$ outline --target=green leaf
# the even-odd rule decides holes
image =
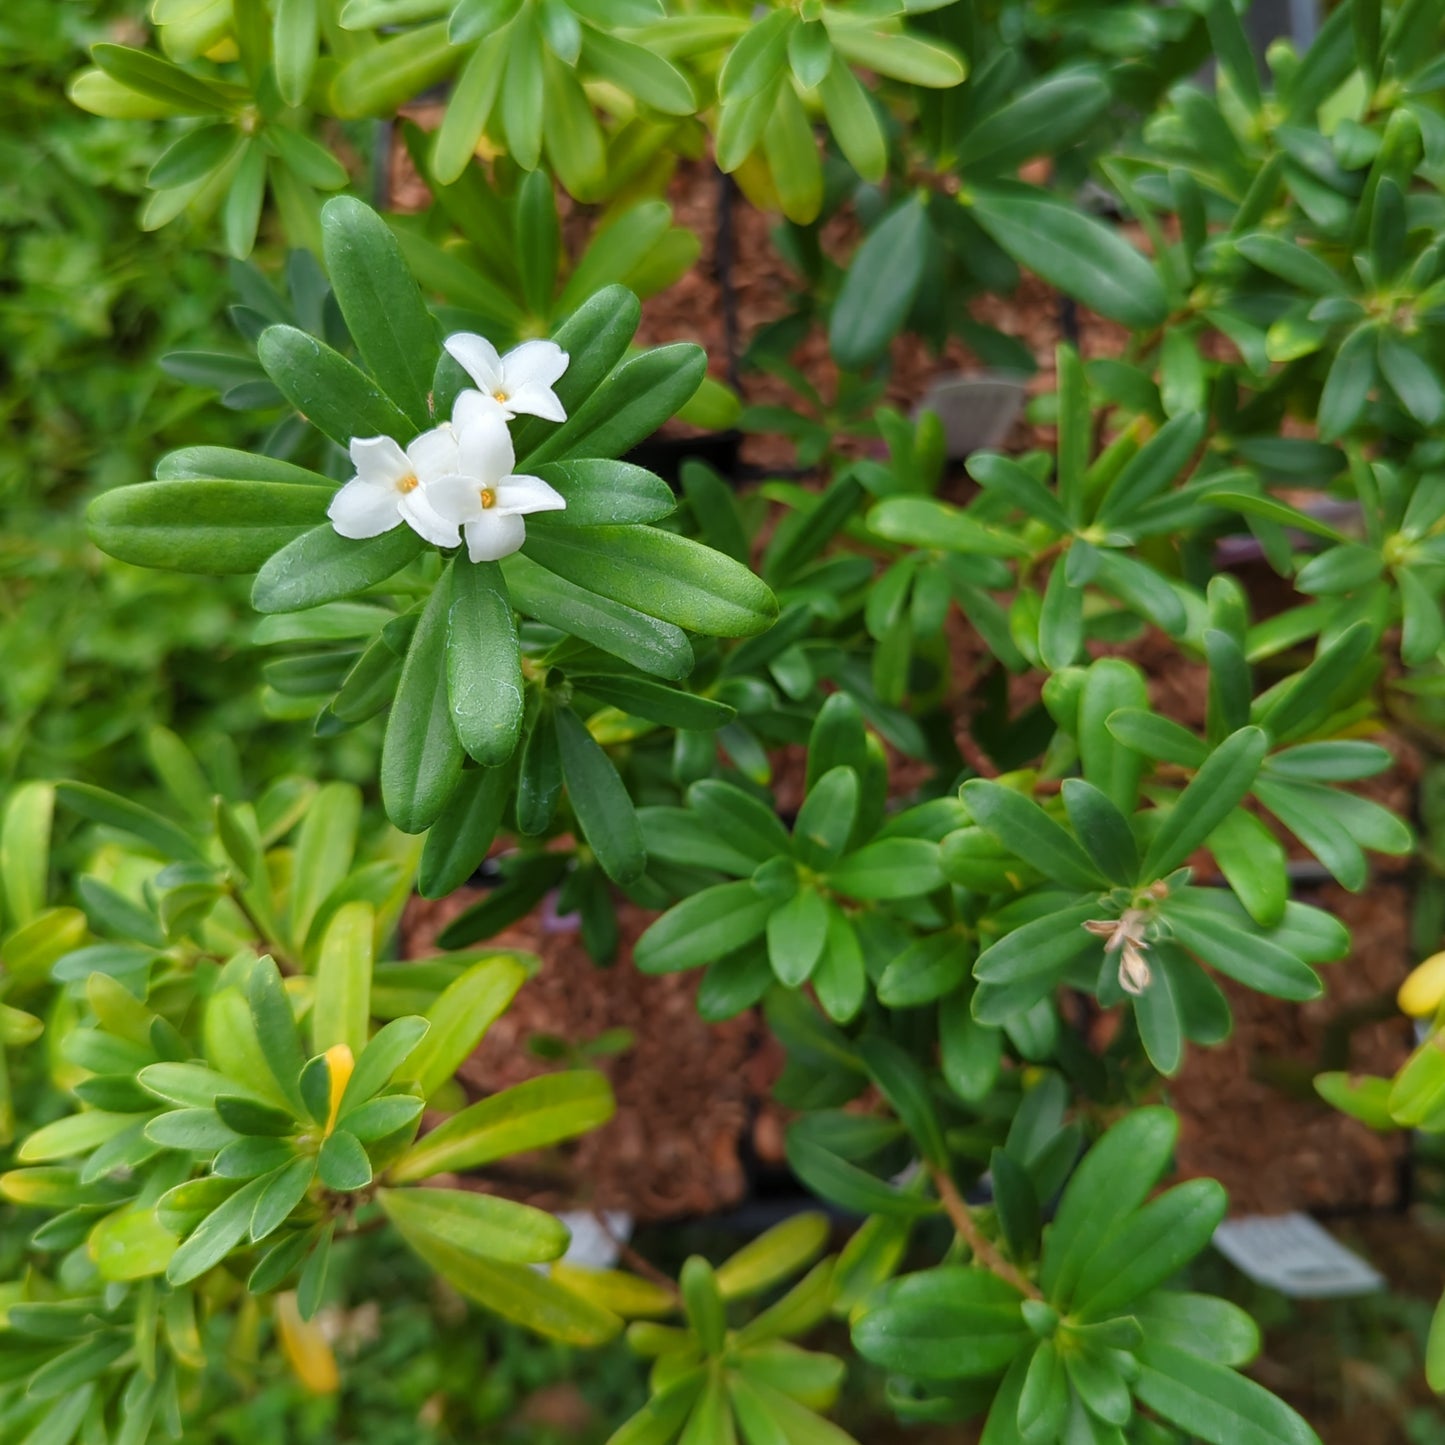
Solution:
[[[1172,897],[1162,911],[1178,941],[1216,969],[1261,992],[1302,1002],[1322,994],[1324,988],[1315,972],[1294,953],[1252,930],[1247,920],[1237,925],[1209,910],[1193,905],[1187,895]]]
[[[867,527],[879,537],[912,546],[985,556],[1008,558],[1027,556],[1032,552],[1028,544],[1008,533],[985,526],[957,508],[932,498],[899,496],[884,499],[871,510],[867,519]]]
[[[580,458],[608,458],[622,456],[647,438],[695,394],[706,372],[706,354],[693,344],[680,343],[643,351],[598,385],[562,425],[550,428],[541,444],[526,453],[518,446],[519,462],[530,467],[542,462]]]
[[[1137,880],[1139,866],[1137,848],[1127,819],[1104,793],[1088,782],[1078,779],[1065,779],[1062,785],[1062,794],[1066,811],[1076,834],[1086,852],[1101,872],[1114,882],[1131,885]]]
[[[901,1047],[890,1040],[867,1036],[859,1044],[860,1057],[870,1076],[918,1146],[924,1159],[936,1168],[946,1168],[948,1155],[940,1122],[931,1101],[929,1080],[921,1065]]]
[[[494,1196],[462,1190],[414,1188],[378,1190],[377,1198],[386,1214],[408,1238],[423,1234],[473,1256],[525,1264],[547,1262],[561,1257],[570,1239],[566,1227],[554,1216],[539,1209]]]
[[[894,31],[867,30],[850,23],[829,23],[842,12],[841,7],[824,9],[824,19],[836,50],[850,61],[885,76],[913,85],[942,89],[960,85],[968,74],[961,58],[947,46]]]
[[[206,856],[190,835],[167,819],[145,807],[89,784],[73,782],[55,784],[54,799],[72,811],[103,826],[117,830],[139,840],[168,861],[206,862]],[[39,840],[40,830],[32,824],[14,842],[33,842]],[[17,865],[6,860],[7,874]],[[7,875],[7,897],[13,897]]]
[[[1044,1340],[1039,1343],[1033,1352],[1020,1394],[1017,1418],[1020,1435],[1026,1445],[1039,1445],[1057,1440],[1069,1409],[1070,1395],[1068,1378],[1063,1358],[1052,1340]]]
[[[1319,1445],[1319,1436],[1288,1406],[1257,1383],[1224,1367],[1147,1339],[1141,1354],[1142,1369],[1132,1388],[1142,1404],[1211,1445]]]
[[[568,706],[556,710],[556,730],[562,770],[572,808],[586,840],[607,876],[620,884],[635,881],[646,868],[647,858],[642,832],[629,793],[610,758]]]
[[[1083,1158],[1065,1190],[1052,1224],[1046,1229],[1040,1283],[1049,1299],[1070,1300],[1081,1271],[1092,1259],[1115,1225],[1140,1206],[1170,1163],[1178,1133],[1178,1118],[1167,1109],[1151,1106],[1134,1111],[1105,1133]]]
[[[1160,1290],[1152,1293],[1131,1310],[1151,1345],[1164,1345],[1226,1366],[1243,1367],[1258,1355],[1261,1344],[1260,1330],[1250,1315],[1236,1304],[1215,1297],[1172,1290]]]
[[[923,279],[930,234],[926,207],[920,199],[912,196],[892,209],[870,232],[854,256],[833,307],[829,336],[833,358],[846,370],[860,370],[882,359],[910,312]]]
[[[361,358],[383,391],[405,412],[418,429],[431,424],[430,395],[439,346],[436,324],[428,312],[416,282],[388,225],[369,207],[352,197],[338,197],[326,203],[321,217],[324,260],[342,313]]]
[[[666,115],[691,116],[697,107],[697,100],[688,77],[664,57],[641,45],[626,41],[601,28],[590,26],[583,30],[583,48],[586,59],[598,74],[647,106]]]
[[[1125,1311],[1132,1303],[1169,1279],[1207,1247],[1217,1226],[1222,1221],[1228,1202],[1223,1188],[1213,1179],[1197,1179],[1175,1186],[1115,1225],[1082,1269],[1072,1295],[1073,1312],[1085,1319],[1103,1319]]]
[[[44,908],[50,857],[50,842],[56,791],[52,784],[27,781],[12,788],[0,816],[0,894],[3,898],[7,933],[23,927],[39,917]],[[165,822],[157,816],[155,822]]]
[[[796,16],[786,11],[774,11],[747,29],[728,54],[718,81],[718,94],[724,101],[733,102],[744,100],[769,88],[781,75],[787,60],[788,44],[797,21]]]
[[[504,560],[502,570],[513,604],[529,616],[611,653],[645,672],[673,680],[685,678],[694,666],[694,653],[684,633],[678,627],[591,592],[517,554]]]
[[[796,1215],[767,1230],[728,1258],[716,1271],[717,1286],[725,1300],[745,1299],[760,1294],[812,1264],[826,1248],[830,1232],[828,1217],[820,1212],[807,1211]]]
[[[811,784],[795,824],[794,843],[800,854],[811,866],[826,868],[837,860],[845,850],[857,823],[860,785],[858,772],[852,766],[838,766],[830,769]]]
[[[1189,462],[1204,436],[1206,421],[1202,415],[1186,413],[1170,418],[1121,470],[1110,485],[1099,507],[1097,519],[1101,524],[1127,524],[1143,507],[1171,485]]]
[[[140,566],[218,575],[253,572],[274,553],[323,520],[334,493],[330,488],[268,482],[188,480],[150,482],[116,488],[94,499],[87,511],[88,532],[97,547],[120,560]]]
[[[263,332],[257,344],[258,358],[270,378],[299,413],[345,450],[355,437],[389,436],[404,446],[422,429],[395,405],[383,390],[356,366],[320,340],[292,326],[275,325]]]
[[[936,1207],[932,1201],[898,1189],[818,1143],[803,1136],[795,1126],[786,1135],[786,1153],[789,1166],[807,1188],[835,1205],[859,1214],[911,1218],[934,1212]]]
[[[513,783],[513,772],[507,768],[478,768],[465,771],[440,815],[427,834],[419,868],[418,889],[424,898],[442,898],[464,886],[488,856],[497,833]]]
[[[472,563],[458,556],[451,568],[451,598],[446,627],[446,679],[453,726],[466,753],[487,767],[500,767],[515,753],[522,723],[523,693],[519,645],[511,601],[500,570],[495,563]]]
[[[1361,326],[1352,331],[1339,346],[1332,361],[1318,405],[1319,434],[1322,440],[1335,441],[1347,434],[1360,418],[1376,377],[1375,357],[1376,347],[1374,327]]]
[[[546,1075],[523,1082],[465,1108],[413,1145],[389,1173],[393,1183],[404,1183],[445,1171],[473,1168],[508,1155],[545,1147],[588,1131],[610,1120],[616,1105],[607,1079],[597,1072],[580,1070]]]
[[[736,716],[736,710],[729,705],[645,680],[620,676],[595,676],[580,672],[572,675],[572,680],[579,690],[630,715],[682,730],[711,731],[726,724]]]
[[[638,941],[635,950],[636,966],[644,973],[662,974],[697,967],[729,955],[763,934],[777,901],[758,893],[747,880],[709,887],[682,901],[650,926]]]
[[[244,1185],[206,1216],[174,1253],[166,1269],[166,1278],[172,1285],[179,1286],[198,1278],[223,1260],[246,1236],[257,1204],[277,1176],[278,1172],[257,1177]]]
[[[1070,888],[1097,891],[1105,881],[1097,865],[1072,837],[1036,803],[1010,787],[977,778],[963,784],[962,799],[977,822],[1001,840],[1016,856]]]
[[[299,106],[304,103],[316,61],[320,19],[317,0],[276,0],[272,48],[275,59],[277,87],[283,100],[290,106]]]
[[[1098,951],[1099,941],[1083,928],[1085,923],[1098,917],[1101,903],[1095,898],[1028,922],[1008,933],[980,953],[973,970],[980,985],[972,1005],[975,1018],[982,1023],[1000,1025],[1011,1022],[1059,984],[1070,965],[1083,954]]]
[[[428,1031],[428,1021],[420,1017],[410,1016],[395,1019],[383,1026],[371,1039],[357,1057],[352,1074],[343,1093],[339,1113],[344,1115],[371,1098],[391,1079]]]
[[[1445,1296],[1433,1313],[1427,1341],[1425,1365],[1426,1377],[1431,1389],[1438,1391],[1445,1387]]]
[[[87,1154],[135,1123],[136,1116],[91,1110],[63,1117],[39,1128],[25,1138],[16,1151],[15,1159],[21,1163],[43,1163]]]
[[[1356,670],[1375,645],[1376,635],[1371,623],[1363,620],[1352,625],[1319,650],[1314,660],[1287,685],[1272,693],[1270,703],[1259,709],[1254,721],[1270,731],[1276,741],[1288,740],[1323,721],[1342,687],[1351,681]]]
[[[455,81],[441,125],[437,131],[431,155],[432,178],[441,185],[448,186],[460,179],[474,159],[478,144],[493,114],[505,72],[508,51],[506,44],[495,41],[477,45]]]
[[[822,955],[828,934],[829,916],[826,901],[814,888],[800,889],[773,911],[767,920],[768,951],[774,973],[785,986],[798,989],[809,979]]]
[[[261,959],[252,967],[248,987],[248,1003],[257,1041],[275,1085],[297,1114],[302,1116],[304,1107],[299,1088],[299,1077],[306,1062],[290,1000],[276,965],[269,957]],[[252,1082],[242,1077],[242,1083]]]
[[[555,1282],[528,1265],[483,1259],[419,1230],[409,1230],[399,1219],[397,1224],[408,1244],[436,1273],[464,1295],[493,1312],[528,1329],[573,1346],[596,1348],[614,1337],[622,1329],[621,1317]]]
[[[294,845],[289,910],[291,937],[303,942],[322,903],[345,878],[352,863],[363,803],[358,788],[348,783],[328,783],[318,790],[309,802]]]
[[[450,1080],[505,1011],[527,979],[527,969],[508,954],[495,958],[483,958],[446,987],[425,1014],[430,1028],[397,1071],[401,1077],[417,1083],[427,1099]]]
[[[1284,847],[1265,824],[1255,815],[1242,808],[1236,808],[1210,833],[1207,843],[1222,873],[1254,920],[1262,927],[1272,927],[1282,920],[1289,890]]]
[[[833,62],[820,82],[818,91],[828,125],[843,156],[864,181],[877,184],[883,180],[887,170],[887,143],[871,94],[847,65]]]
[[[1269,746],[1269,736],[1259,727],[1244,727],[1229,736],[1210,756],[1176,801],[1156,833],[1141,866],[1141,877],[1149,880],[1163,877],[1185,862],[1248,793]]]
[[[452,587],[445,574],[432,592],[410,642],[384,738],[380,768],[381,795],[390,820],[405,832],[420,833],[436,822],[462,773],[463,749],[452,721],[447,682],[447,623]]]
[[[317,1160],[319,1178],[328,1189],[340,1192],[353,1192],[369,1185],[373,1176],[370,1161],[360,1141],[346,1129],[337,1129],[324,1139]]]
[[[698,820],[731,848],[743,853],[758,863],[790,853],[789,835],[773,810],[765,804],[732,784],[718,780],[706,779],[693,784],[688,790],[687,801]]]
[[[1059,154],[1084,132],[1109,104],[1111,90],[1099,69],[1089,64],[1076,64],[1057,70],[1030,85],[1011,91],[1006,103],[982,116],[966,129],[957,149],[957,163],[971,175],[991,171],[1004,174],[1034,156]]]
[[[584,588],[681,628],[711,636],[740,637],[765,632],[778,615],[777,603],[768,587],[742,564],[689,539],[649,527],[537,527],[530,528],[524,550],[536,562]]]
[[[349,1114],[344,1121],[348,1131],[364,1144],[386,1139],[416,1122],[424,1110],[424,1100],[409,1093],[378,1096]]]
[[[969,213],[990,237],[1015,260],[1093,310],[1132,327],[1147,328],[1162,324],[1169,309],[1164,289],[1152,265],[1118,233],[1084,213],[1036,189],[1016,182],[997,181],[970,187]]]
[[[1148,700],[1147,683],[1137,667],[1121,659],[1104,658],[1094,663],[1087,671],[1080,694],[1077,723],[1077,737],[1084,779],[1104,793],[1125,816],[1131,816],[1137,803],[1139,782],[1145,762],[1142,755],[1119,742],[1109,728],[1110,718],[1124,708],[1146,708]],[[1200,758],[1204,755],[1203,745],[1199,745]]]
[[[983,1270],[946,1265],[891,1282],[879,1292],[872,1305],[852,1327],[854,1347],[871,1363],[922,1380],[956,1380],[992,1377],[1006,1368],[1033,1339],[1020,1311],[1021,1295],[1004,1281]]]
[[[1006,497],[1020,510],[1065,536],[1073,532],[1073,523],[1052,491],[1031,472],[1015,460],[993,452],[977,452],[966,461],[967,472],[986,489]]]
[[[829,885],[850,897],[864,901],[883,901],[927,894],[943,883],[937,844],[922,839],[888,838],[873,842],[847,856],[828,872]]]
[[[548,483],[566,499],[567,509],[551,518],[555,523],[573,526],[634,525],[656,521],[674,512],[677,501],[670,487],[660,477],[642,467],[603,457],[540,464],[533,469],[536,475]]]
[[[202,114],[228,112],[234,107],[225,90],[207,84],[179,66],[152,53],[125,46],[103,43],[91,47],[91,58],[103,72],[131,90],[172,107],[182,114]]]
[[[306,1196],[317,1171],[316,1159],[301,1156],[292,1160],[266,1176],[269,1182],[257,1201],[248,1225],[248,1233],[252,1242],[258,1242],[268,1237],[288,1219]]]
[[[345,1045],[357,1056],[366,1044],[370,1015],[370,991],[374,954],[375,910],[366,902],[349,902],[338,908],[323,936],[317,961],[315,990],[311,1019],[312,1048],[315,1053],[323,1053],[335,1045]]]
[[[1177,723],[1137,707],[1125,707],[1108,715],[1106,721],[1107,730],[1118,742],[1144,756],[1194,769],[1202,767],[1210,755],[1208,745]]]
[[[734,1408],[750,1445],[777,1445],[782,1440],[796,1445],[852,1445],[852,1437],[839,1427],[816,1413],[786,1389],[774,1386],[760,1378],[755,1357],[749,1357],[741,1367],[741,1375],[732,1376],[728,1386]]]
[[[1345,288],[1335,269],[1313,252],[1281,236],[1260,232],[1238,237],[1234,242],[1236,249],[1248,260],[1262,269],[1315,296],[1339,295]]]
[[[1386,381],[1407,412],[1424,427],[1434,426],[1445,413],[1445,386],[1429,360],[1417,349],[1403,340],[1392,330],[1383,329],[1378,332],[1378,356],[1380,368]]]

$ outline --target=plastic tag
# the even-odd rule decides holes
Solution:
[[[1362,1258],[1341,1244],[1312,1217],[1299,1212],[1278,1216],[1247,1216],[1227,1220],[1216,1229],[1213,1245],[1249,1278],[1293,1298],[1333,1298],[1375,1293],[1386,1286],[1383,1277]]]

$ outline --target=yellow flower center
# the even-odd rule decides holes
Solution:
[[[481,505],[483,509],[491,509],[496,503],[496,496],[494,491],[489,488],[483,488],[479,490],[479,497]]]
[[[396,489],[403,494],[407,494],[418,488],[419,480],[415,474],[409,473],[396,481]]]
[[[508,401],[508,393],[503,390],[496,390],[493,394],[495,400],[504,404]]]

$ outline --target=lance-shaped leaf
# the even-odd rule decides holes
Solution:
[[[1083,848],[1035,802],[1015,790],[987,780],[975,779],[963,785],[963,800],[978,823],[1001,840],[1013,853],[1063,885],[1083,891],[1105,887],[1105,876]]]
[[[445,575],[432,592],[410,642],[383,743],[380,772],[382,797],[389,819],[405,832],[419,833],[436,821],[462,773],[463,749],[452,720],[447,681],[447,618],[451,587]]]
[[[616,1107],[611,1088],[603,1074],[581,1070],[540,1076],[465,1108],[416,1143],[389,1172],[393,1182],[403,1183],[446,1171],[470,1168],[516,1153],[542,1148],[588,1131],[610,1119]]]
[[[524,553],[544,567],[593,592],[687,630],[713,636],[738,637],[764,632],[778,616],[777,602],[769,588],[746,567],[731,558],[683,537],[651,527],[613,527],[579,528],[534,524],[529,530]]]
[[[1269,746],[1269,736],[1259,727],[1244,727],[1229,736],[1210,756],[1174,804],[1156,833],[1141,866],[1140,876],[1146,879],[1159,879],[1183,864],[1245,797],[1254,781]]]
[[[376,382],[419,429],[427,426],[431,418],[429,399],[439,346],[437,326],[427,310],[417,284],[388,225],[369,207],[352,197],[338,197],[326,203],[321,216],[323,254],[340,309],[361,356]]]
[[[253,572],[275,553],[323,521],[334,492],[329,488],[280,483],[221,480],[154,481],[116,488],[95,499],[86,513],[91,538],[103,552],[134,565],[215,575]]]

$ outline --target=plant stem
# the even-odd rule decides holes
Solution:
[[[620,1258],[637,1274],[659,1286],[676,1299],[680,1299],[680,1292],[674,1280],[644,1257],[625,1240],[621,1238],[613,1231],[601,1210],[594,1208],[590,1211],[603,1232],[618,1249]]]
[[[969,1207],[946,1171],[935,1166],[930,1172],[941,1201],[958,1235],[968,1246],[978,1264],[996,1275],[1028,1298],[1043,1299],[1041,1291],[1004,1257],[992,1241],[982,1232]]]

